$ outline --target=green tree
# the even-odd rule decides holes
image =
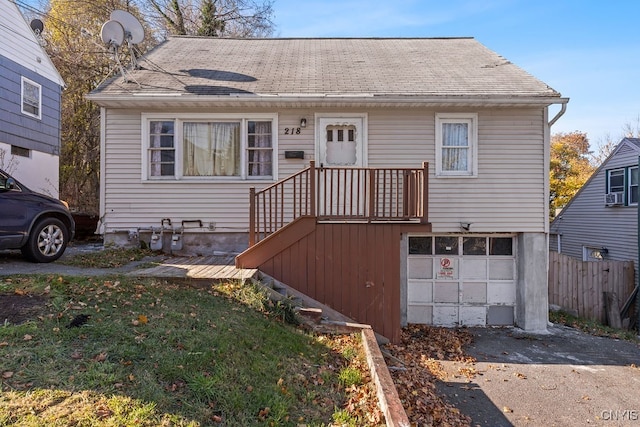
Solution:
[[[124,9],[136,14],[136,10],[132,9],[129,1],[107,0],[94,0],[90,2],[70,0],[51,0],[45,23],[46,50],[63,78],[66,86],[62,94],[61,123],[60,184],[60,197],[66,200],[74,210],[95,214],[99,213],[100,153],[100,110],[97,106],[85,99],[85,95],[95,88],[100,82],[113,74],[114,66],[113,55],[100,43],[100,30],[103,23],[109,20],[111,11],[118,9]]]
[[[203,0],[202,5],[200,27],[199,27],[196,35],[213,37],[218,36],[220,33],[224,32],[225,22],[216,18],[216,7],[213,0]]]
[[[590,145],[586,133],[577,132],[553,134],[551,141],[550,170],[550,212],[551,220],[555,217],[556,210],[565,206],[594,172],[595,167],[590,161]]]

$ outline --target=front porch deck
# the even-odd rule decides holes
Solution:
[[[202,279],[227,280],[243,280],[256,277],[258,270],[254,268],[239,268],[235,267],[235,256],[231,255],[223,256],[172,257],[160,261],[158,265],[153,267],[138,269],[126,275],[133,276]]]

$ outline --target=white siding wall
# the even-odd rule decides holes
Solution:
[[[454,110],[479,114],[478,178],[435,178],[435,148],[434,137],[435,113],[443,110],[427,109],[404,109],[368,111],[368,166],[373,167],[420,167],[423,160],[430,163],[429,218],[435,232],[460,232],[460,221],[472,222],[471,232],[544,232],[546,195],[544,189],[544,177],[548,172],[544,161],[543,142],[543,109]],[[248,194],[250,185],[260,188],[271,183],[239,182],[203,183],[191,182],[141,182],[141,131],[140,112],[109,109],[106,114],[105,184],[103,213],[107,232],[149,226],[159,226],[162,218],[169,218],[177,223],[186,219],[200,219],[206,223],[215,222],[217,231],[248,231]],[[315,152],[314,129],[314,114],[331,110],[283,110],[278,112],[278,137],[279,177],[284,178],[307,166]],[[302,117],[307,118],[307,127],[298,135],[284,135],[284,128],[297,128]],[[284,159],[284,150],[305,150],[305,160]],[[352,113],[367,112],[360,108]],[[342,108],[339,113],[349,112]]]
[[[460,232],[460,221],[472,223],[471,232],[544,232],[546,195],[544,189],[544,177],[548,171],[544,161],[543,126],[543,111],[527,109],[488,110],[468,110],[455,112],[478,112],[479,156],[477,178],[435,178],[435,110],[397,110],[369,113],[369,167],[386,166],[419,167],[422,161],[430,162],[429,193],[429,219],[435,232]]]
[[[8,58],[15,62],[60,85],[64,85],[63,81],[50,59],[44,50],[39,44],[34,34],[29,25],[25,20],[16,5],[11,0],[0,0],[0,41],[0,56]]]
[[[19,181],[34,191],[54,197],[59,197],[59,161],[58,156],[33,150],[31,150],[31,157],[26,157],[16,156],[11,154],[11,145],[0,142],[0,167]]]

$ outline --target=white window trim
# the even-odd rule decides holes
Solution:
[[[478,175],[477,159],[478,145],[478,113],[436,113],[435,117],[436,167],[435,176],[441,178],[476,178]],[[447,123],[458,123],[466,122],[470,124],[469,129],[470,134],[469,139],[470,150],[469,154],[470,158],[468,163],[472,169],[468,171],[442,171],[442,124]]]
[[[39,84],[21,75],[21,93],[20,104],[21,112],[26,115],[34,118],[41,119],[42,113],[42,86]],[[25,83],[27,83],[38,88],[38,114],[36,115],[28,111],[24,111],[24,91]]]
[[[193,114],[183,113],[172,114],[168,113],[141,113],[141,119],[142,133],[141,150],[142,159],[141,178],[143,182],[169,183],[178,181],[217,182],[249,182],[254,181],[263,182],[267,181],[274,182],[278,180],[278,115],[274,113],[238,113],[222,114],[218,113],[212,114],[197,113]],[[183,122],[190,122],[223,121],[225,120],[241,122],[240,138],[242,143],[240,157],[241,167],[240,176],[217,176],[197,177],[183,176]],[[149,177],[149,122],[154,120],[174,120],[175,176]],[[247,163],[247,121],[268,120],[272,121],[273,177],[248,176]]]
[[[631,166],[627,168],[626,175],[625,189],[626,191],[626,206],[638,206],[638,202],[634,203],[631,202],[632,198],[632,186],[631,179],[633,170],[636,169],[638,170],[638,184],[640,184],[640,168],[637,166]]]

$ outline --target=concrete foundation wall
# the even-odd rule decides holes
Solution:
[[[547,235],[543,233],[524,233],[519,235],[517,240],[518,250],[517,266],[518,274],[518,283],[516,295],[516,325],[526,331],[535,332],[546,332],[548,321],[548,248]]]
[[[113,245],[120,247],[150,247],[155,250],[161,244],[160,252],[178,256],[199,256],[214,255],[220,253],[238,254],[248,248],[248,233],[192,232],[187,232],[183,234],[166,231],[161,234],[156,233],[158,240],[152,246],[152,233],[148,231],[139,231],[134,229],[129,231],[106,233],[104,237],[104,246]],[[179,236],[179,240],[175,240],[175,236]]]

